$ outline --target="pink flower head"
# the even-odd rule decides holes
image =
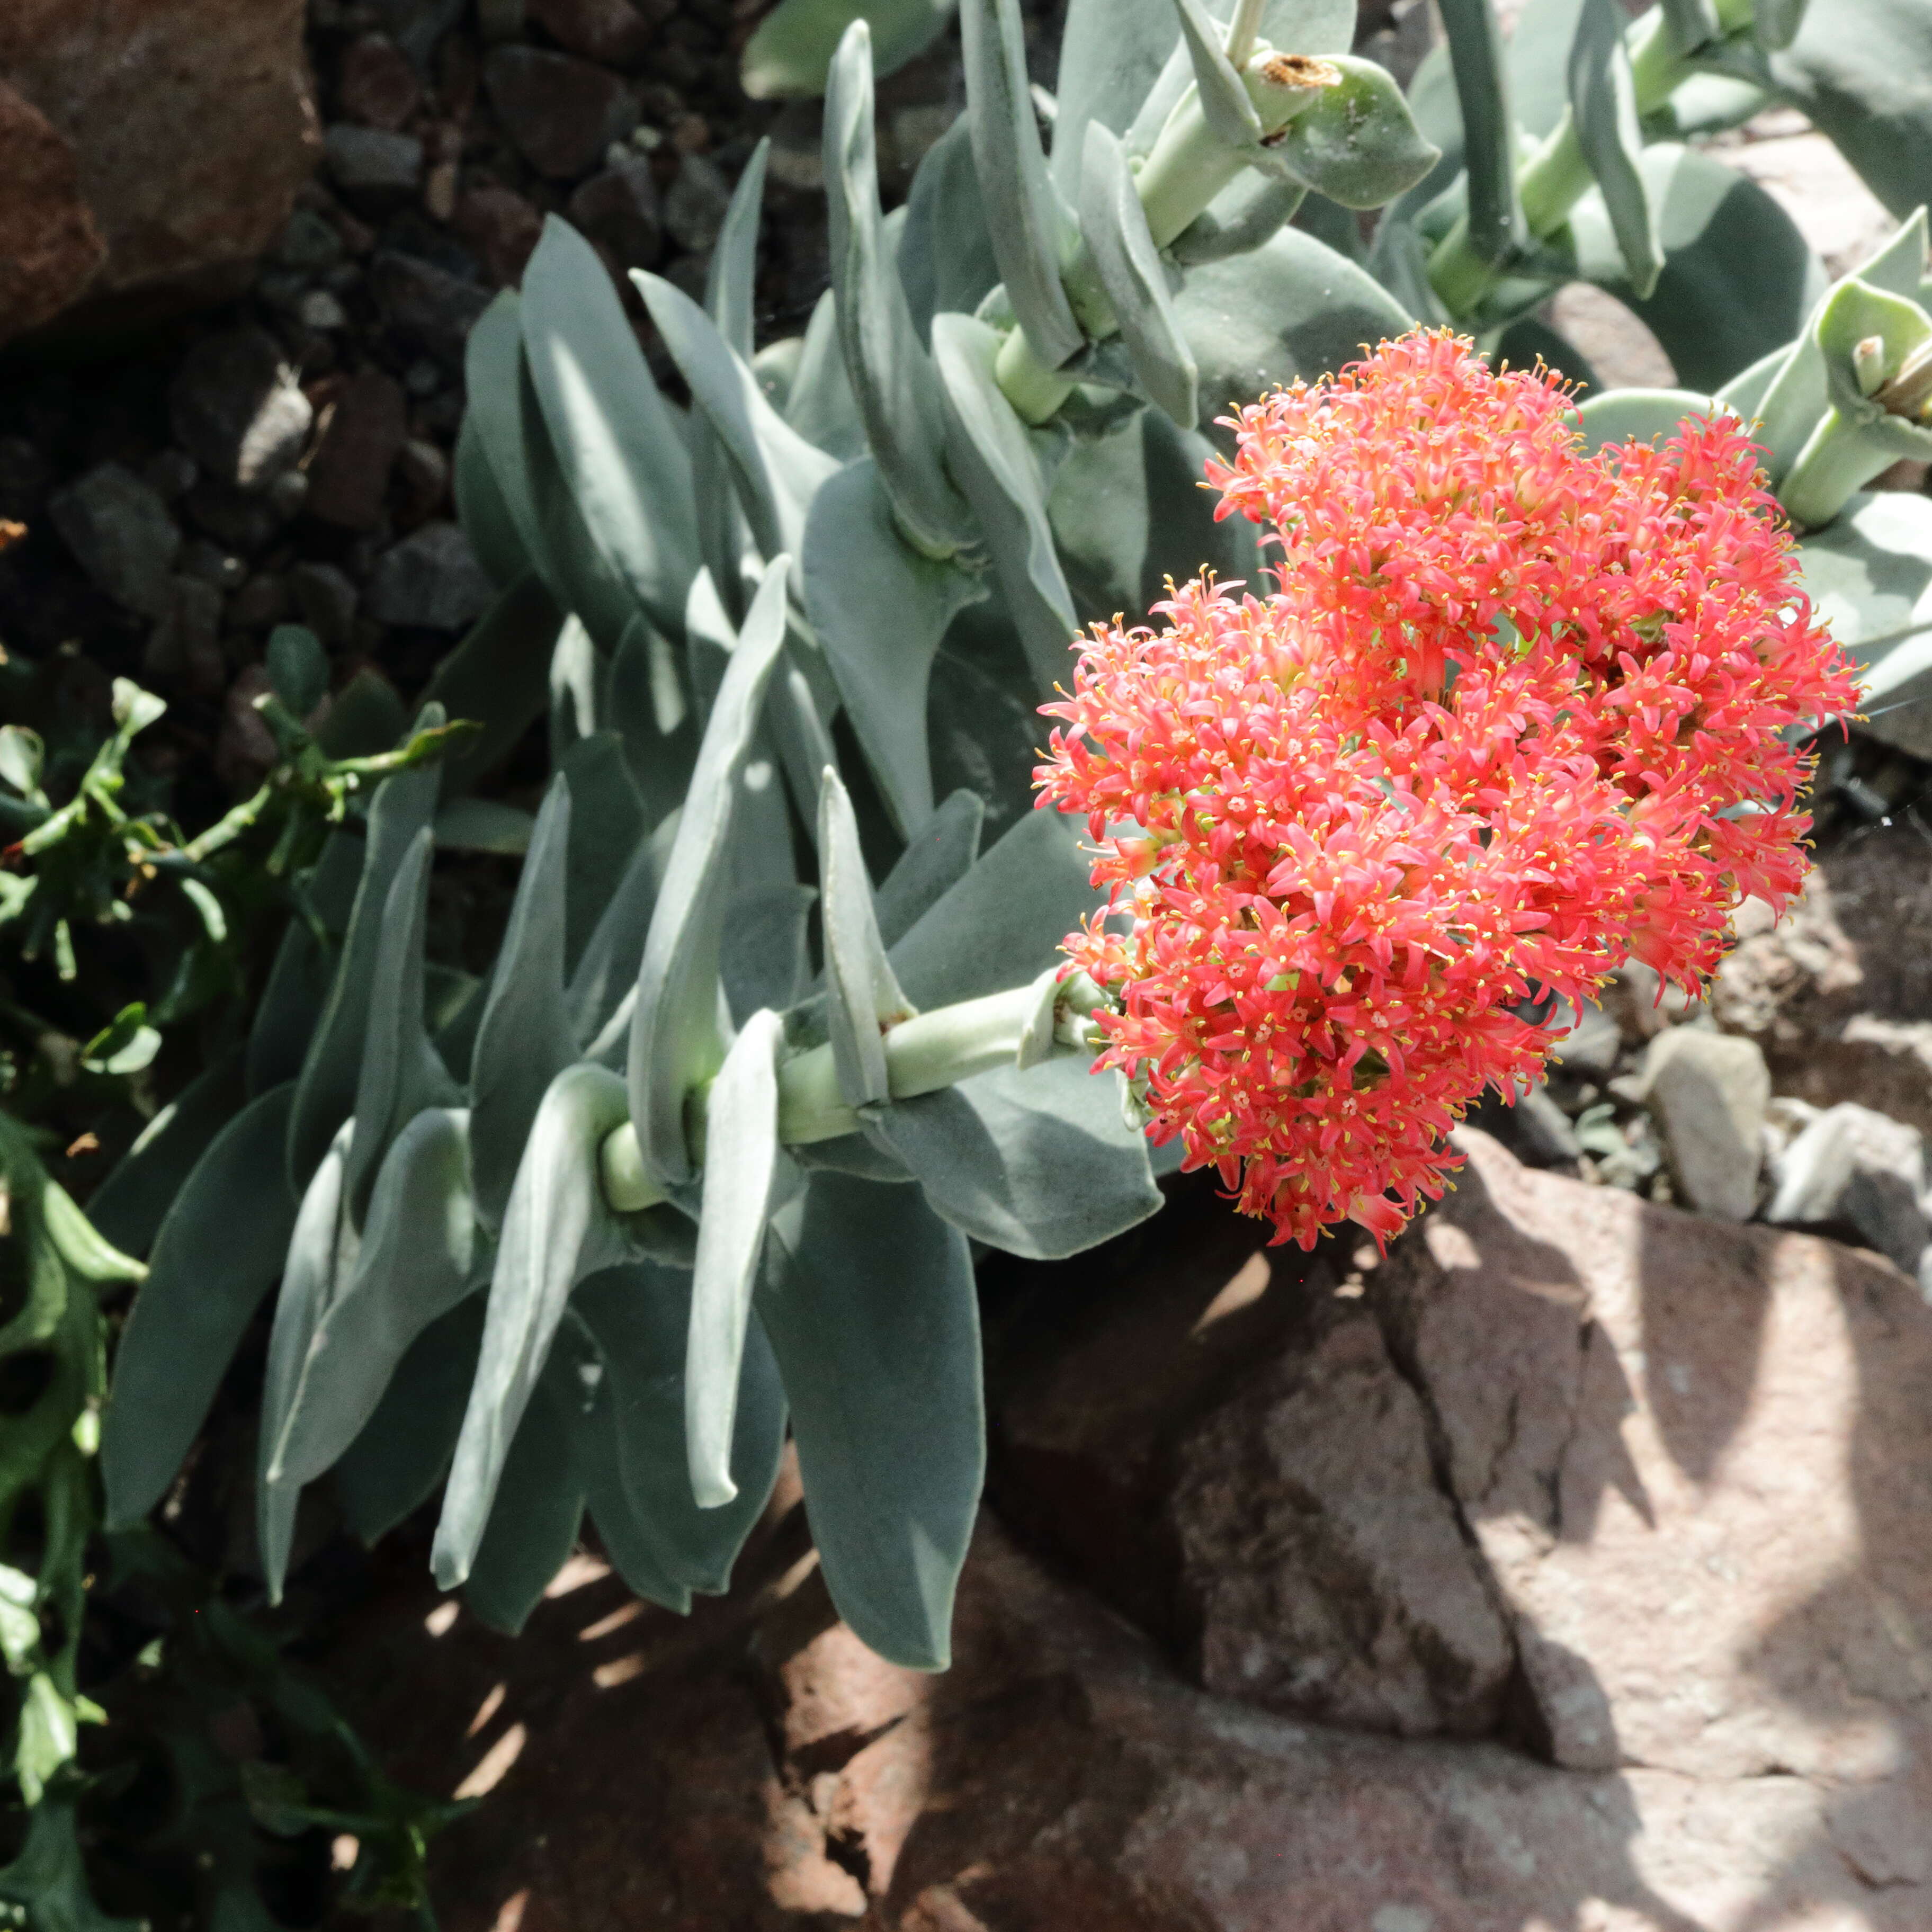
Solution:
[[[1795,557],[1743,428],[1728,418],[1691,423],[1662,448],[1635,442],[1586,454],[1566,390],[1549,372],[1496,371],[1450,333],[1417,332],[1313,387],[1299,383],[1240,412],[1233,464],[1209,466],[1221,509],[1272,524],[1282,551],[1271,596],[1197,580],[1156,609],[1162,629],[1096,626],[1036,778],[1043,802],[1087,812],[1113,910],[1066,940],[1069,956],[1114,995],[1102,1063],[1120,1067],[1144,1096],[1156,1142],[1182,1136],[1189,1168],[1214,1164],[1246,1210],[1309,1247],[1324,1225],[1350,1217],[1383,1242],[1459,1163],[1444,1137],[1486,1085],[1510,1097],[1540,1071],[1556,1034],[1515,1010],[1538,996],[1585,1001],[1630,957],[1694,991],[1716,964],[1741,895],[1782,904],[1801,884],[1809,820],[1797,802],[1809,766],[1792,728],[1854,706],[1847,665],[1796,586]]]

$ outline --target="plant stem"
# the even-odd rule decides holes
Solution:
[[[1816,530],[1834,520],[1850,497],[1896,460],[1895,453],[1861,433],[1858,427],[1834,405],[1821,418],[1777,490],[1779,502],[1794,525],[1801,530]]]
[[[890,1094],[895,1101],[935,1092],[1002,1066],[1030,1065],[1058,1050],[1080,1051],[1088,1047],[1088,1016],[1105,998],[1086,975],[1076,974],[1045,992],[1040,982],[915,1015],[883,1033]],[[786,1146],[808,1145],[856,1132],[861,1121],[840,1094],[831,1046],[826,1042],[784,1062],[778,1072],[778,1138]],[[615,1212],[637,1213],[667,1198],[644,1168],[635,1129],[628,1122],[606,1138],[599,1156],[605,1199]],[[694,1091],[686,1106],[687,1132],[701,1160],[709,1087]],[[1039,1038],[1051,992],[1051,1042]]]

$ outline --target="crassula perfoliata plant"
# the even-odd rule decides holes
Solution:
[[[965,0],[966,115],[922,162],[903,209],[880,212],[866,27],[839,40],[825,78],[832,284],[802,336],[758,346],[752,304],[764,153],[741,178],[700,302],[649,274],[632,278],[690,400],[662,394],[597,254],[560,220],[472,334],[456,486],[464,523],[500,598],[438,674],[416,728],[476,722],[459,752],[368,785],[315,866],[255,1022],[238,1112],[189,1090],[133,1156],[103,1211],[148,1268],[119,1346],[102,1443],[110,1521],[137,1520],[166,1494],[264,1294],[275,1293],[260,1423],[259,1532],[271,1588],[281,1587],[304,1489],[327,1480],[352,1528],[372,1539],[440,1492],[434,1570],[494,1622],[520,1624],[588,1522],[632,1586],[671,1607],[724,1588],[792,1438],[830,1590],[854,1630],[888,1658],[939,1668],[985,1461],[974,1245],[1062,1257],[1154,1213],[1165,1167],[1214,1162],[1286,1238],[1351,1215],[1382,1236],[1440,1183],[1442,1132],[1484,1084],[1532,1072],[1549,1041],[1520,1004],[1588,992],[1630,952],[1691,977],[1714,958],[1731,893],[1793,887],[1802,763],[1779,733],[1851,703],[1852,686],[1793,588],[1798,557],[1857,606],[1858,487],[1916,426],[1923,220],[1835,291],[1798,242],[1735,365],[1679,364],[1724,392],[1568,397],[1543,374],[1497,374],[1555,282],[1586,272],[1588,221],[1639,250],[1630,208],[1650,207],[1668,279],[1682,257],[1633,87],[1694,24],[1678,6],[1628,29],[1551,0],[1573,50],[1574,133],[1446,130],[1433,67],[1408,101],[1384,69],[1352,56],[1348,0],[1072,0],[1050,115],[1036,101],[1013,0]],[[515,837],[523,874],[499,955],[478,982],[425,956],[434,849]],[[533,821],[471,794],[475,779],[547,709],[555,773]],[[1486,11],[1448,9],[1462,111],[1502,112],[1503,51]],[[1795,552],[1733,417],[1772,424],[1816,533]],[[1712,18],[1728,61],[1754,22]],[[1127,627],[1166,596],[1164,632]]]

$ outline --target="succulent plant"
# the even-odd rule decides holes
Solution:
[[[518,1626],[589,1520],[630,1585],[674,1609],[724,1586],[793,1438],[824,1573],[842,1616],[885,1657],[940,1668],[985,1460],[974,1244],[1057,1257],[1106,1240],[1156,1209],[1156,1166],[1116,1078],[1092,1078],[1094,985],[1064,970],[1062,940],[1102,906],[1076,819],[1029,808],[1040,705],[1070,682],[1081,626],[1148,609],[1168,580],[1257,576],[1256,527],[1212,515],[1198,480],[1233,409],[1424,321],[1456,321],[1494,353],[1588,372],[1533,311],[1561,280],[1592,275],[1654,315],[1692,391],[1592,394],[1582,414],[1592,438],[1648,434],[1718,406],[1765,416],[1816,582],[1844,586],[1867,555],[1876,459],[1922,439],[1924,220],[1836,290],[1767,197],[1695,150],[1648,140],[1726,101],[1798,93],[1810,69],[1790,17],[1672,2],[1624,29],[1608,0],[1532,4],[1507,48],[1481,0],[1448,7],[1452,59],[1426,64],[1409,97],[1351,46],[1350,0],[1072,0],[1051,113],[1029,88],[1016,0],[964,0],[968,112],[922,162],[903,209],[880,210],[867,26],[855,22],[830,62],[824,116],[832,283],[802,337],[756,345],[752,296],[764,151],[740,178],[700,302],[651,274],[632,278],[691,403],[662,393],[598,254],[561,220],[472,334],[455,482],[464,525],[500,596],[427,693],[416,738],[467,718],[472,737],[364,790],[320,854],[255,1021],[238,1105],[208,1076],[130,1157],[100,1212],[148,1269],[119,1346],[102,1447],[110,1522],[136,1521],[169,1490],[243,1333],[278,1280],[262,1406],[258,1528],[272,1588],[280,1588],[304,1486],[329,1478],[354,1529],[373,1539],[442,1490],[434,1568],[490,1622]],[[426,902],[434,849],[485,826],[524,844],[521,882],[497,958],[474,983],[425,964]],[[473,796],[476,781],[547,709],[555,776],[533,821]],[[1916,621],[1856,583],[1838,594],[1903,640]]]

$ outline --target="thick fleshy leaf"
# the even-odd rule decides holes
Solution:
[[[1240,151],[1258,142],[1262,130],[1258,113],[1241,77],[1228,58],[1216,22],[1208,16],[1199,0],[1173,0],[1193,77],[1201,112],[1208,128],[1226,147]]]
[[[1439,151],[1420,134],[1399,86],[1387,69],[1370,60],[1336,53],[1324,58],[1341,76],[1339,83],[1321,88],[1311,105],[1297,115],[1280,138],[1259,149],[1273,168],[1348,208],[1366,209],[1382,207],[1423,180],[1438,161]]]
[[[430,826],[438,795],[439,774],[433,766],[393,775],[382,782],[370,806],[362,874],[328,1001],[308,1046],[290,1121],[287,1156],[291,1187],[303,1189],[338,1127],[355,1106],[371,1011],[371,997],[390,890],[410,852]],[[427,706],[419,722],[442,722],[436,710]]]
[[[1675,389],[1628,388],[1605,392],[1587,399],[1578,410],[1589,451],[1594,452],[1606,444],[1670,438],[1688,420],[1714,417],[1726,412],[1716,399],[1692,392]]]
[[[241,1055],[232,1051],[223,1055],[157,1112],[87,1202],[86,1218],[104,1238],[128,1255],[142,1258],[152,1245],[167,1211],[215,1136],[246,1102]]]
[[[614,732],[600,730],[572,746],[559,763],[570,787],[573,802],[566,860],[565,955],[567,968],[573,970],[626,867],[648,835],[648,815],[633,781],[622,740]]]
[[[977,1240],[1032,1259],[1060,1259],[1108,1239],[1156,1213],[1162,1202],[1150,1171],[1144,1136],[1124,1124],[1117,1076],[1093,1074],[1084,1058],[1061,1058],[1024,1072],[1002,1068],[945,1090],[884,1107],[869,1120],[867,1132],[908,1166],[938,1213]]]
[[[1288,227],[1252,254],[1191,269],[1176,300],[1177,312],[1198,366],[1201,416],[1207,424],[1300,376],[1312,380],[1358,358],[1362,345],[1406,332],[1412,319],[1373,278],[1309,235]]]
[[[993,561],[1043,696],[1064,680],[1071,666],[1068,645],[1077,628],[1047,520],[1045,489],[1027,429],[998,386],[993,370],[1000,340],[992,328],[969,316],[946,313],[934,318],[932,345],[947,404],[949,456],[985,532]]]
[[[868,764],[891,811],[902,826],[919,823],[932,808],[932,787],[926,718],[931,666],[940,640],[957,610],[985,594],[984,579],[956,566],[922,556],[901,539],[875,463],[867,457],[848,466],[820,490],[807,524],[802,573],[805,605]]]
[[[1919,757],[1932,756],[1932,500],[1916,493],[1888,491],[1855,495],[1831,525],[1806,537],[1798,548],[1805,590],[1814,602],[1815,614],[1858,666],[1866,731]]]
[[[871,72],[888,76],[920,54],[946,29],[957,0],[782,0],[764,17],[746,47],[740,68],[740,83],[754,100],[815,96],[826,90],[829,68],[843,38],[856,21],[868,25]]]
[[[1468,177],[1468,217],[1470,244],[1480,260],[1498,264],[1528,239],[1516,182],[1516,124],[1511,104],[1509,75],[1492,0],[1442,0],[1442,14],[1462,119],[1463,161]]]
[[[520,317],[524,352],[560,470],[598,550],[638,600],[662,622],[676,622],[697,556],[688,458],[602,261],[588,242],[561,218],[551,215],[523,277]]]
[[[488,1228],[499,1225],[532,1121],[550,1082],[577,1056],[565,998],[566,890],[572,800],[566,778],[554,778],[538,817],[502,944],[472,1059],[470,1144],[478,1214]]]
[[[962,0],[961,28],[972,149],[994,252],[1016,316],[1041,361],[1056,368],[1078,351],[1084,341],[1060,280],[1066,217],[1048,172],[1035,118],[1018,0]]]
[[[272,1412],[265,1401],[263,1432],[272,1442],[268,1480],[296,1486],[316,1480],[344,1454],[375,1413],[391,1378],[418,1336],[468,1294],[479,1239],[468,1184],[468,1114],[462,1109],[429,1109],[416,1117],[396,1139],[380,1175],[352,1276],[326,1302],[310,1335],[286,1401]]]
[[[1164,267],[1153,240],[1126,157],[1116,136],[1106,127],[1093,122],[1087,135],[1087,167],[1081,184],[1081,226],[1091,257],[1112,304],[1138,380],[1155,403],[1184,429],[1193,427],[1197,407],[1196,362],[1178,320]]]
[[[806,440],[772,407],[747,362],[726,344],[702,308],[673,284],[639,270],[632,277],[658,330],[725,453],[754,538],[764,557],[799,552],[806,517],[815,490],[839,467],[838,461]]]
[[[464,1587],[466,1606],[486,1625],[514,1635],[520,1630],[576,1544],[587,1486],[584,1468],[587,1448],[594,1438],[591,1420],[598,1366],[594,1349],[570,1334],[563,1336],[544,1367],[504,1464],[487,1528]]]
[[[880,1655],[903,1666],[936,1671],[948,1664],[952,1595],[972,1528],[984,1473],[984,1410],[976,1302],[966,1238],[934,1216],[916,1190],[820,1172],[772,1223],[757,1305],[790,1402],[809,1521],[835,1605],[855,1633]]]
[[[1221,582],[1258,584],[1261,563],[1256,526],[1240,514],[1216,520],[1216,496],[1202,484],[1212,446],[1198,433],[1183,431],[1158,411],[1138,411],[1107,434],[1081,440],[1056,474],[1048,512],[1077,615],[1089,621],[1110,622],[1118,613],[1144,613],[1164,597],[1168,580],[1180,582],[1211,571]]]
[[[878,471],[906,537],[926,556],[950,556],[970,535],[968,508],[944,470],[944,410],[937,376],[915,327],[892,253],[884,242],[878,188],[869,37],[862,20],[849,29],[833,64],[825,106],[824,160],[828,190],[830,256],[842,350],[848,380]]]
[[[742,890],[734,895],[730,919],[730,942],[721,961],[721,979],[734,1024],[741,1027],[761,1007],[784,1012],[802,999],[811,979],[808,942],[811,910],[818,900],[817,889],[794,882]]]
[[[575,612],[608,648],[614,647],[637,602],[632,593],[596,544],[552,446],[542,402],[524,352],[520,296],[506,290],[472,327],[466,348],[466,422],[472,420],[520,542],[560,610]]]
[[[730,1502],[737,1492],[730,1468],[738,1390],[753,1290],[767,1215],[779,1178],[777,1058],[784,1039],[783,1022],[767,1009],[752,1016],[733,1043],[709,1092],[706,1153],[686,1364],[685,1388],[688,1464],[693,1493],[700,1507],[712,1509]]]
[[[483,1345],[437,1526],[432,1565],[444,1588],[453,1587],[470,1573],[512,1442],[542,1370],[572,1286],[590,1274],[629,1257],[625,1232],[604,1202],[598,1160],[604,1140],[628,1118],[622,1081],[603,1068],[580,1063],[556,1076],[538,1112],[505,1214],[487,1311]]]
[[[500,590],[506,589],[532,568],[532,560],[525,548],[501,487],[496,480],[476,419],[466,411],[458,434],[452,466],[452,488],[458,518],[479,564]]]
[[[466,790],[508,754],[544,708],[548,694],[547,670],[563,617],[539,577],[528,572],[508,585],[458,647],[442,661],[424,693],[424,703],[440,703],[450,719],[469,719],[483,724],[483,730],[442,761],[443,797],[452,797]]]
[[[680,814],[674,813],[634,850],[571,975],[566,1002],[571,1028],[580,1046],[587,1049],[622,1008],[626,1016],[634,998],[644,944],[676,838]]]
[[[906,847],[876,893],[873,909],[881,938],[888,947],[897,943],[919,919],[968,872],[977,856],[985,814],[984,801],[974,792],[963,790],[953,792],[908,837]]]
[[[972,154],[970,122],[962,116],[927,151],[914,174],[896,257],[916,331],[922,342],[928,338],[934,314],[946,310],[972,314],[1000,279]],[[848,453],[862,454],[863,444],[855,444]],[[815,436],[827,448],[836,446]]]
[[[1058,110],[1053,128],[1051,169],[1057,186],[1070,199],[1078,191],[1087,128],[1097,124],[1118,134],[1124,131],[1176,45],[1177,27],[1172,0],[1070,0],[1062,34],[1058,76]]]
[[[332,1480],[351,1531],[370,1545],[411,1514],[434,1493],[449,1466],[478,1355],[484,1312],[483,1298],[471,1295],[423,1330],[398,1364],[374,1412],[356,1440],[334,1466]]]
[[[865,433],[846,372],[837,325],[836,295],[828,288],[813,309],[782,406],[784,419],[809,442],[844,462],[862,453],[865,448]]]
[[[1176,264],[1186,268],[1246,254],[1263,244],[1294,218],[1308,197],[1301,184],[1246,171],[1220,193],[1171,245],[1168,252]],[[1336,209],[1352,225],[1354,218]]]
[[[316,927],[332,938],[345,934],[352,916],[366,848],[364,841],[338,829],[329,833],[316,865],[292,882],[306,915],[290,920],[286,924],[250,1030],[246,1058],[248,1091],[251,1099],[277,1085],[298,1078],[333,983],[336,952],[317,935]]]
[[[1786,212],[1765,190],[1713,156],[1671,143],[1646,148],[1640,164],[1665,251],[1664,265],[1652,295],[1641,298],[1628,280],[1603,198],[1593,190],[1573,210],[1570,224],[1580,273],[1628,302],[1658,337],[1682,385],[1711,393],[1762,356],[1795,338],[1825,288],[1822,268]]]
[[[1662,244],[1657,217],[1641,163],[1644,139],[1638,123],[1634,83],[1624,38],[1627,16],[1615,0],[1585,0],[1572,47],[1569,67],[1570,100],[1578,142],[1596,182],[1624,262],[1627,279],[1640,298],[1651,296],[1663,268]]]
[[[346,1210],[347,1166],[355,1124],[344,1121],[310,1180],[297,1214],[280,1284],[269,1340],[262,1400],[262,1424],[257,1440],[256,1520],[259,1551],[272,1602],[279,1602],[292,1544],[299,1484],[277,1479],[275,1450],[293,1403],[310,1343],[319,1325],[355,1264],[359,1244]]]
[[[818,814],[818,844],[824,894],[823,910],[828,1028],[840,1091],[847,1105],[856,1108],[884,1102],[890,1097],[881,1030],[910,1011],[889,963],[874,910],[873,896],[849,797],[836,771],[828,766],[823,776]]]
[[[776,1362],[761,1325],[752,1324],[744,1340],[729,1468],[735,1496],[718,1508],[700,1508],[693,1496],[687,1470],[683,1377],[692,1304],[692,1272],[640,1263],[603,1272],[584,1282],[572,1298],[572,1313],[584,1323],[601,1348],[606,1373],[602,1394],[613,1430],[614,1466],[628,1526],[670,1590],[652,1598],[682,1611],[692,1592],[718,1594],[727,1588],[736,1554],[768,1501],[782,1456],[787,1408]]]
[[[631,1103],[645,1169],[662,1186],[680,1185],[693,1178],[682,1115],[688,1094],[722,1064],[724,1044],[719,1029],[718,957],[725,905],[719,886],[730,844],[734,806],[770,677],[784,642],[785,560],[770,565],[713,705],[661,891],[657,896],[640,970],[628,1061]]]
[[[287,1184],[283,1149],[296,1091],[292,1082],[269,1090],[242,1111],[214,1137],[160,1225],[146,1280],[139,1289],[115,1354],[112,1382],[103,1423],[101,1454],[109,1527],[126,1528],[139,1521],[164,1493],[202,1425],[221,1378],[248,1324],[282,1268],[298,1205]]]
[[[1886,208],[1901,220],[1932,199],[1932,9],[1922,0],[1831,0],[1831,4],[1809,6],[1792,44],[1768,57],[1768,74],[1782,94],[1832,140]]]
[[[426,828],[413,839],[388,892],[370,988],[368,1014],[354,1105],[353,1130],[346,1161],[346,1199],[351,1221],[359,1228],[377,1169],[396,1134],[424,1107],[455,1106],[462,1096],[429,1040],[424,1022],[424,939],[433,836]]]
[[[923,1010],[1023,985],[1060,958],[1060,943],[1104,901],[1090,881],[1090,860],[1081,848],[1085,821],[1043,810],[1030,813],[987,851],[958,883],[932,906],[890,950],[890,962],[907,998]]]

